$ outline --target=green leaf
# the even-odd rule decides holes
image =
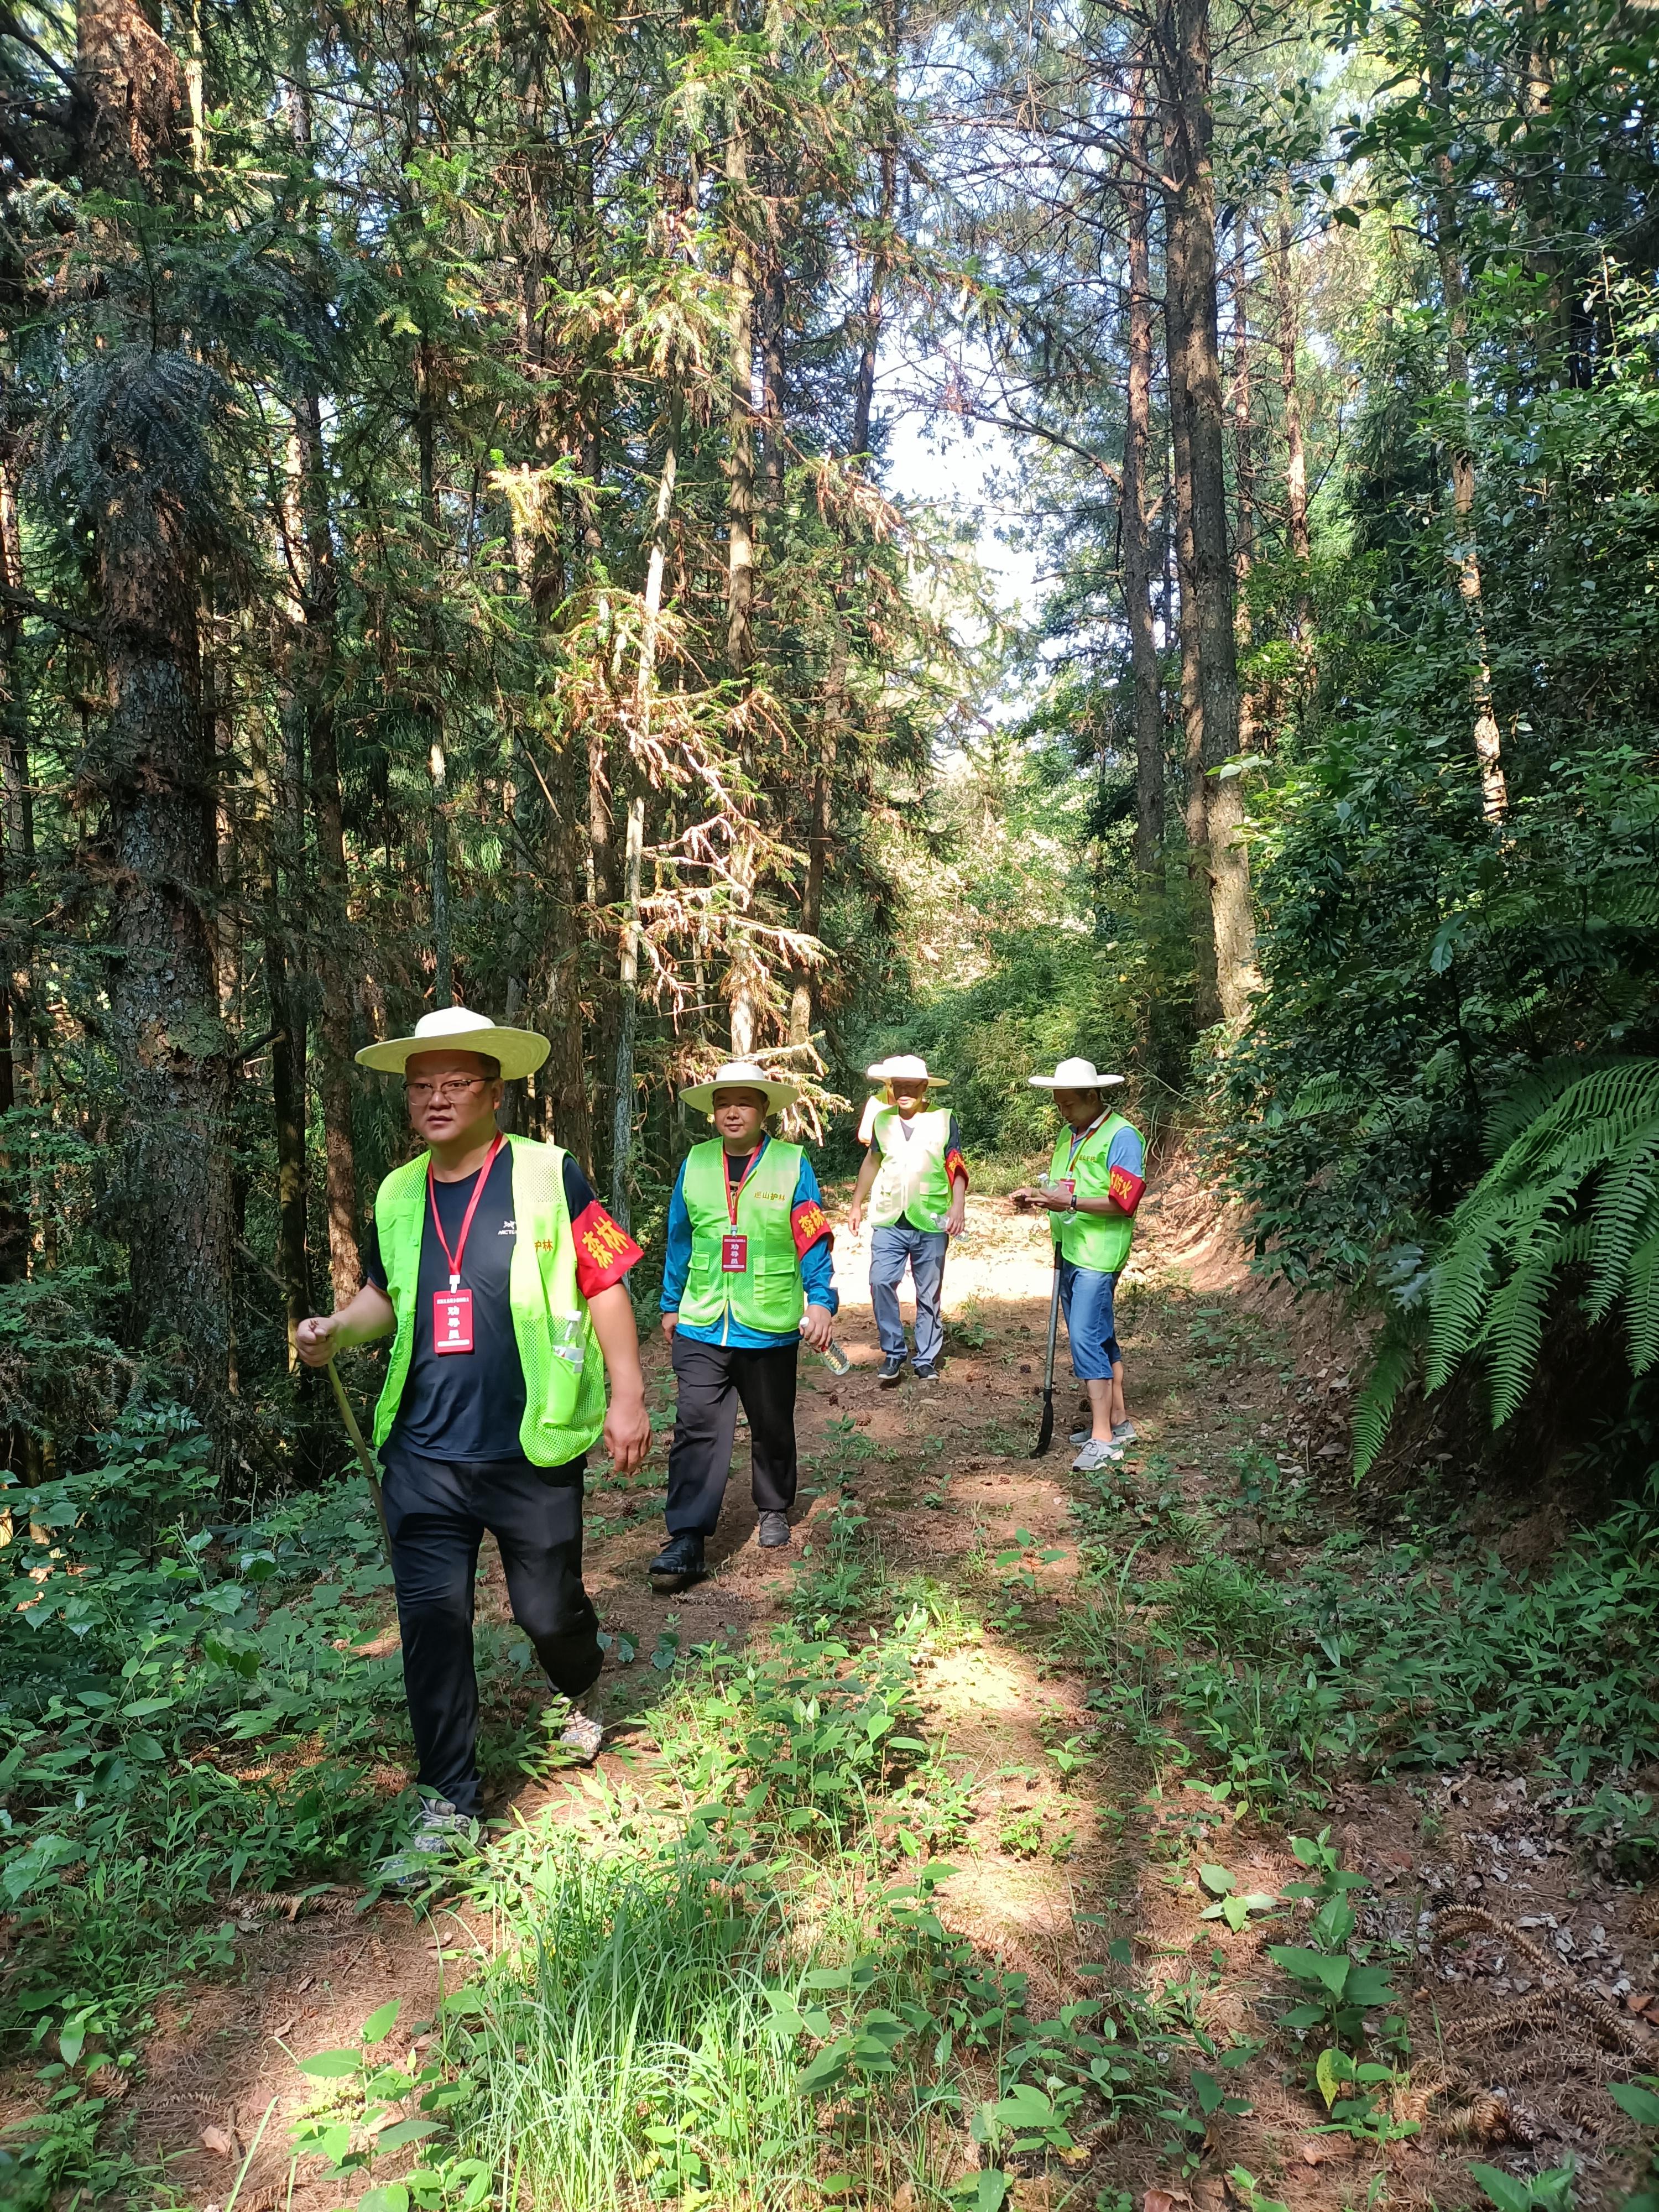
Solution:
[[[409,2212],[410,2197],[407,2187],[402,2182],[393,2182],[372,2188],[359,2199],[356,2212]]]
[[[1641,2125],[1648,2127],[1659,2127],[1659,2096],[1650,2088],[1638,2083],[1608,2084],[1608,2093],[1621,2108]]]
[[[396,2022],[402,2000],[394,1998],[377,2008],[364,2023],[360,2032],[362,2043],[367,2045],[379,2043],[386,2038]]]
[[[1215,1897],[1223,1897],[1236,1888],[1236,1877],[1229,1869],[1216,1864],[1204,1864],[1198,1869],[1199,1879],[1204,1888]]]
[[[441,2123],[428,2118],[410,2118],[400,2122],[378,2133],[374,2138],[377,2150],[399,2148],[422,2140],[440,2130]]]
[[[356,2048],[326,2050],[298,2062],[301,2070],[315,2079],[340,2079],[358,2072],[362,2063],[360,2051]]]
[[[1531,2212],[1534,2193],[1526,2183],[1500,2170],[1484,2164],[1475,2163],[1468,2170],[1498,2212]]]
[[[1293,1978],[1310,1985],[1323,1986],[1334,1998],[1343,1996],[1352,1964],[1346,1955],[1334,1955],[1297,1946],[1270,1945],[1267,1948],[1269,1957]]]

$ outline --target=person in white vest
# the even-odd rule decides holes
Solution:
[[[1144,1144],[1139,1131],[1107,1104],[1108,1093],[1126,1081],[1122,1074],[1101,1073],[1085,1058],[1060,1060],[1053,1076],[1032,1075],[1030,1086],[1049,1091],[1063,1123],[1046,1183],[1015,1191],[1014,1202],[1047,1207],[1058,1255],[1060,1288],[1074,1374],[1086,1389],[1091,1410],[1091,1426],[1071,1437],[1080,1448],[1073,1470],[1090,1473],[1118,1458],[1136,1433],[1124,1407],[1122,1360],[1115,1332],[1114,1288],[1132,1248],[1135,1212],[1145,1188]]]
[[[884,1100],[872,1115],[869,1148],[855,1183],[848,1224],[854,1237],[860,1234],[866,1203],[872,1224],[870,1289],[883,1359],[877,1381],[892,1386],[902,1376],[908,1356],[897,1295],[908,1267],[916,1296],[915,1377],[922,1383],[936,1382],[943,1346],[942,1285],[949,1240],[963,1233],[969,1178],[955,1117],[946,1109],[929,1107],[930,1085],[942,1083],[917,1055],[896,1055],[868,1068],[868,1075],[884,1083]]]

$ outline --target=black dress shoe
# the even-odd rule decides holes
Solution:
[[[670,1581],[681,1585],[704,1577],[707,1571],[704,1560],[704,1539],[699,1534],[689,1532],[672,1536],[661,1553],[650,1563],[647,1571],[653,1581]]]

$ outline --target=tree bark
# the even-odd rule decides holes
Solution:
[[[741,94],[735,100],[725,154],[726,210],[730,237],[729,301],[731,348],[726,464],[728,554],[726,660],[732,674],[742,680],[752,664],[754,650],[752,620],[755,586],[754,345],[755,273],[749,209],[749,137]]]
[[[1146,490],[1152,372],[1153,305],[1151,291],[1146,172],[1148,131],[1144,63],[1136,67],[1132,97],[1129,145],[1130,173],[1125,193],[1128,253],[1129,312],[1127,409],[1121,493],[1123,591],[1129,640],[1136,775],[1135,866],[1143,878],[1161,875],[1164,804],[1164,755],[1158,662],[1151,596],[1151,544]]]
[[[1457,245],[1456,181],[1449,154],[1439,156],[1435,210],[1435,242],[1447,327],[1447,380],[1461,417],[1450,458],[1454,526],[1446,553],[1469,630],[1472,649],[1470,702],[1473,711],[1473,747],[1480,781],[1483,812],[1489,821],[1502,821],[1508,811],[1507,781],[1492,698],[1489,653],[1484,620],[1483,589],[1474,516],[1476,489],[1474,460],[1468,430],[1468,295]],[[1445,117],[1449,112],[1449,70],[1437,25],[1425,14],[1431,62],[1431,101]]]
[[[1183,576],[1182,646],[1190,618],[1195,626],[1200,749],[1206,787],[1206,828],[1217,997],[1222,1018],[1235,1022],[1246,1011],[1255,979],[1255,938],[1247,856],[1239,835],[1243,811],[1237,778],[1216,774],[1237,751],[1239,711],[1233,581],[1228,549],[1224,412],[1217,311],[1209,0],[1168,0],[1164,10],[1168,151],[1174,189],[1169,195],[1168,316],[1172,326],[1172,407],[1184,421],[1189,477],[1190,610]]]
[[[196,586],[201,535],[182,489],[162,473],[126,428],[145,409],[173,413],[175,434],[190,434],[158,371],[166,357],[152,344],[116,356],[111,375],[125,386],[99,425],[104,486],[90,520],[102,610],[112,707],[82,789],[106,813],[111,903],[110,1034],[125,1096],[119,1185],[137,1324],[166,1337],[174,1349],[182,1390],[222,1440],[234,1374],[229,1111],[232,1062],[218,1013],[212,914],[216,867],[214,763],[203,710]],[[76,91],[89,118],[81,165],[83,183],[118,196],[156,193],[164,160],[180,157],[184,84],[174,57],[129,0],[85,0],[78,16]]]
[[[635,1110],[634,1057],[638,1004],[638,915],[643,853],[647,757],[669,524],[677,484],[683,404],[678,390],[670,396],[665,453],[655,501],[643,599],[641,643],[634,705],[635,732],[624,850],[622,929],[619,944],[619,1012],[613,1107],[611,1213],[625,1230],[631,1223],[631,1168]]]
[[[335,708],[339,665],[339,579],[335,558],[327,463],[319,392],[313,386],[303,392],[295,408],[304,551],[301,623],[295,672],[295,690],[304,722],[305,768],[316,855],[313,900],[315,959],[319,1000],[319,1090],[323,1118],[325,1184],[331,1281],[336,1305],[347,1304],[362,1285],[354,1123],[353,1007],[348,961],[350,938],[349,894]],[[312,116],[302,53],[295,62],[289,121],[296,152],[309,166],[312,155]]]
[[[1291,254],[1291,233],[1287,199],[1281,199],[1274,249],[1272,254],[1285,447],[1285,490],[1288,546],[1293,560],[1306,566],[1310,552],[1305,452],[1297,363],[1300,315]],[[1307,614],[1305,595],[1298,606],[1298,629],[1306,627]]]

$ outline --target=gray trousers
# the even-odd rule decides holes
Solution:
[[[902,1357],[908,1348],[900,1316],[898,1291],[908,1267],[913,1277],[916,1303],[915,1357],[918,1365],[936,1365],[943,1349],[941,1294],[948,1240],[944,1231],[925,1232],[903,1223],[872,1228],[870,1282],[872,1306],[882,1352]]]

